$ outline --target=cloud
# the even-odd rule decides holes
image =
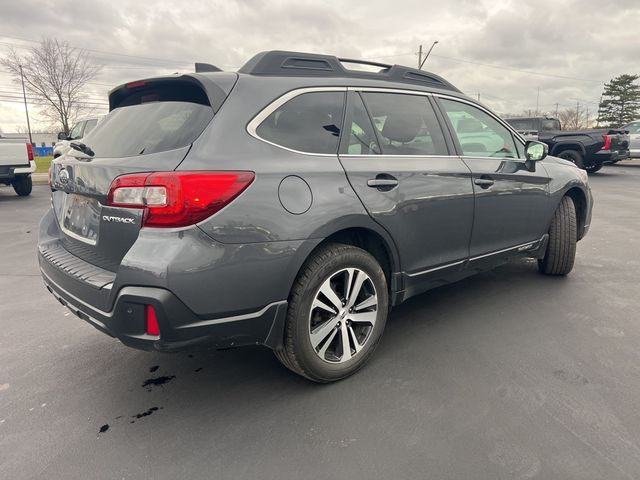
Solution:
[[[128,57],[96,52],[90,53],[104,68],[100,76],[90,87],[91,98],[104,100],[110,87],[133,79],[192,69],[195,61],[213,63],[225,69],[236,69],[257,52],[270,49],[286,49],[330,53],[342,56],[416,65],[418,44],[428,48],[435,39],[440,40],[425,67],[443,76],[469,94],[480,95],[482,101],[498,112],[516,112],[535,108],[539,88],[541,110],[553,111],[557,102],[562,108],[580,101],[595,111],[603,82],[621,73],[640,73],[640,64],[636,52],[640,51],[640,38],[631,27],[640,23],[640,4],[635,0],[623,0],[603,4],[600,0],[545,0],[527,1],[505,0],[459,0],[455,1],[415,0],[370,0],[362,2],[271,0],[197,0],[140,2],[133,0],[96,0],[91,2],[22,0],[3,5],[0,54],[7,44],[31,45],[15,38],[38,40],[40,36],[55,36],[79,47],[134,56]],[[3,115],[0,125],[6,132],[24,121],[17,108],[14,117]],[[0,89],[14,88],[6,74],[0,72]],[[520,72],[514,69],[573,78],[557,78]],[[505,67],[494,68],[469,62]]]

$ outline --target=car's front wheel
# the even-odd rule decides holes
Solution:
[[[290,295],[283,346],[275,351],[277,357],[289,369],[314,381],[324,383],[339,380],[353,374],[366,363],[374,351],[382,335],[388,314],[388,290],[385,274],[376,259],[366,251],[355,246],[340,244],[329,244],[317,251],[304,265],[295,282]]]
[[[538,261],[540,272],[549,275],[566,275],[571,272],[575,259],[577,239],[577,226],[575,206],[573,200],[568,196],[564,196],[555,212],[548,232],[549,236],[547,248],[544,258]]]

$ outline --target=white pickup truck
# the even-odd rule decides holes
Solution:
[[[31,175],[36,169],[34,158],[32,145],[28,143],[23,139],[8,139],[0,137],[0,184],[12,185],[16,193],[20,196],[26,196],[30,194],[32,189],[32,182]]]

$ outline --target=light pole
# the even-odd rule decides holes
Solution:
[[[30,123],[27,104],[25,87],[24,82],[24,77],[23,70],[21,65],[19,65],[21,76],[24,103],[25,107],[26,116],[28,129],[29,139],[30,144],[33,144],[31,131],[30,127]]]
[[[419,69],[421,70],[428,57],[432,51],[436,44],[440,43],[436,39],[433,43],[423,59],[421,58],[422,56],[422,45],[420,45],[419,56]]]

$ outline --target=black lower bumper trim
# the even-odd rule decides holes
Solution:
[[[143,350],[174,351],[187,349],[196,345],[204,345],[215,348],[228,348],[247,345],[265,345],[275,349],[281,344],[287,307],[287,301],[274,302],[256,312],[211,319],[204,319],[196,315],[168,290],[149,287],[123,287],[118,293],[112,311],[103,312],[85,303],[58,285],[42,271],[43,277],[46,287],[60,302],[80,318],[86,321],[102,332],[118,339],[128,346]],[[156,311],[161,334],[160,338],[146,334],[145,306],[152,305]]]

